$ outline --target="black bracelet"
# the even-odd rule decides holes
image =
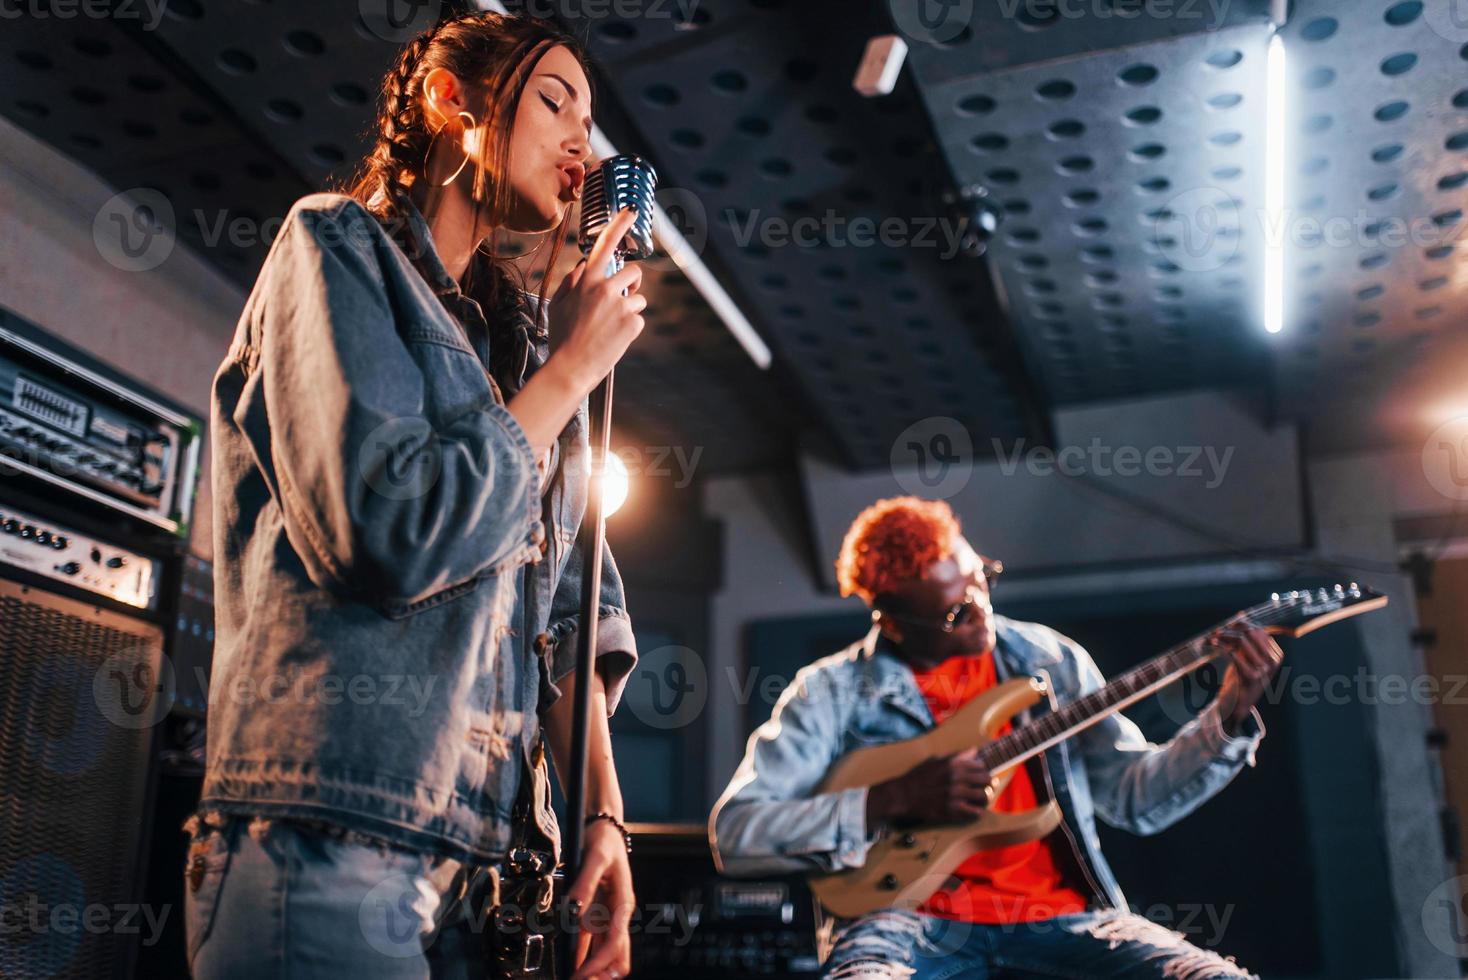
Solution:
[[[630,854],[632,849],[632,836],[624,824],[614,815],[605,811],[600,811],[586,817],[585,822],[587,826],[598,820],[605,820],[613,824],[622,835],[627,852]]]

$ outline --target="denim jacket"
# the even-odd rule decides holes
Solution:
[[[717,865],[728,874],[745,875],[841,870],[861,866],[880,829],[866,827],[866,788],[819,794],[815,792],[833,762],[854,749],[917,737],[935,724],[909,667],[891,653],[875,627],[862,642],[803,668],[780,696],[771,718],[750,737],[742,763],[711,814],[708,830]],[[1225,786],[1253,756],[1264,731],[1257,712],[1251,714],[1249,730],[1234,738],[1224,735],[1215,701],[1161,746],[1147,742],[1135,724],[1117,713],[1041,754],[1045,783],[1063,813],[1062,827],[1094,905],[1126,908],[1125,899],[1100,850],[1095,818],[1138,834],[1157,833],[1187,815]],[[1046,679],[1057,703],[1073,701],[1104,686],[1102,676],[1083,647],[1046,626],[998,617],[995,659],[999,679],[1035,675]],[[1044,701],[1033,712],[1052,710]]]
[[[509,844],[511,809],[545,709],[560,693],[553,682],[574,669],[582,563],[575,540],[587,501],[586,404],[559,438],[552,470],[542,475],[530,444],[488,373],[489,337],[482,310],[443,269],[422,214],[404,199],[407,253],[359,201],[321,192],[296,201],[274,242],[213,383],[211,424],[217,626],[209,708],[207,766],[201,810],[321,820],[404,847],[470,860],[499,858]],[[605,552],[597,656],[613,710],[637,656],[616,565]],[[549,355],[543,338],[530,345],[527,374]]]

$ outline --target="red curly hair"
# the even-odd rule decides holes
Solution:
[[[842,596],[858,595],[870,605],[877,597],[904,582],[918,577],[934,564],[953,555],[961,536],[960,524],[947,503],[906,496],[880,500],[860,512],[846,533],[836,565],[839,588]]]

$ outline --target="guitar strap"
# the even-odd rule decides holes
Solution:
[[[507,856],[498,870],[498,900],[486,917],[488,927],[482,933],[486,971],[491,980],[554,979],[555,924],[552,916],[559,847],[555,830],[542,824],[549,809],[549,777],[543,732],[534,746],[512,812],[512,840]]]

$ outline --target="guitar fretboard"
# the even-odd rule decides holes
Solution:
[[[989,743],[980,750],[979,757],[992,772],[1024,761],[1052,745],[1069,737],[1168,684],[1225,652],[1224,648],[1208,646],[1200,638],[1181,645],[1118,676],[1098,690],[1065,705]]]
[[[1291,636],[1301,636],[1326,624],[1386,606],[1386,596],[1353,583],[1333,588],[1272,594],[1270,601],[1247,609],[1214,628],[1118,676],[1098,690],[1069,703],[981,747],[977,756],[993,773],[1022,762],[1211,661],[1228,653],[1225,645],[1208,643],[1209,638],[1256,627]]]

